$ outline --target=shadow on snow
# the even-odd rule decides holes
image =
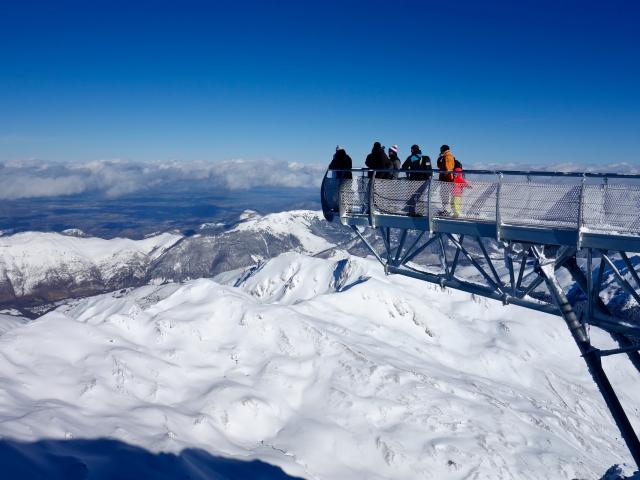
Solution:
[[[0,452],[1,478],[9,480],[34,480],[41,479],[54,480],[101,479],[128,480],[156,479],[165,480],[191,479],[222,480],[250,479],[263,480],[295,480],[300,478],[287,475],[280,468],[258,460],[246,461],[214,456],[203,450],[197,449],[185,449],[180,454],[164,453],[152,453],[142,448],[111,439],[51,440],[41,440],[34,442],[22,442],[9,439],[0,439]]]

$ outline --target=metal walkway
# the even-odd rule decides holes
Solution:
[[[628,256],[629,252],[640,252],[640,176],[610,174],[466,170],[464,176],[470,188],[461,188],[437,179],[438,172],[426,181],[405,178],[405,172],[380,171],[355,169],[327,171],[321,186],[321,201],[325,218],[350,227],[389,274],[400,274],[562,317],[566,323],[636,463],[640,469],[640,442],[603,369],[601,359],[609,355],[626,354],[640,374],[640,277],[636,269],[640,257]],[[591,344],[589,326],[595,326],[609,332],[620,348],[601,350]],[[427,251],[438,259],[436,266],[419,263]],[[604,289],[617,292],[614,297],[603,295]]]

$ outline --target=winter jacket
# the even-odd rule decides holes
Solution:
[[[339,149],[334,155],[329,167],[330,170],[352,170],[352,160],[350,156],[346,153],[344,149]],[[336,178],[352,178],[351,172],[336,172]]]
[[[429,156],[422,156],[420,149],[417,152],[409,156],[405,161],[402,166],[402,170],[432,170],[431,163]],[[418,173],[409,173],[408,176],[410,180],[428,180],[432,174],[429,172],[420,172]]]
[[[394,171],[392,174],[392,178],[396,179],[399,178],[399,172],[401,168],[401,162],[396,152],[390,150],[389,155],[389,159],[392,165],[392,167]]]
[[[375,146],[370,154],[366,158],[365,164],[368,168],[378,170],[391,170],[393,167],[392,163],[384,151],[382,147]],[[391,173],[387,172],[376,172],[376,178],[390,178],[392,177]],[[372,172],[369,172],[369,177],[372,177]]]
[[[438,168],[441,172],[439,175],[439,180],[442,181],[452,182],[454,180],[453,173],[441,173],[447,171],[452,172],[455,167],[455,159],[453,155],[450,150],[446,150],[445,152],[441,153],[437,161]]]
[[[455,197],[461,197],[464,189],[470,187],[469,183],[465,180],[462,174],[462,168],[455,168],[454,180],[453,181],[454,184],[452,190],[452,195]]]
[[[392,164],[394,170],[400,170],[401,166],[401,162],[399,158],[395,152],[391,151],[389,155],[389,158]]]

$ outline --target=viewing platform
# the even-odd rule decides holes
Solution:
[[[327,170],[322,183],[322,208],[327,221],[338,220],[345,225],[400,228],[486,237],[498,240],[640,252],[640,175],[507,171],[465,170],[464,176],[470,187],[463,189],[459,215],[455,216],[450,204],[454,183],[438,180],[438,172],[429,180],[409,180],[405,171],[373,171],[367,169]],[[400,178],[385,178],[395,173]]]

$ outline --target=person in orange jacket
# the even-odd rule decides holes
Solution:
[[[464,178],[462,172],[462,168],[458,167],[454,169],[454,177],[452,191],[452,208],[454,217],[459,217],[461,214],[461,209],[463,190],[467,188],[471,187],[468,182]]]
[[[437,160],[437,166],[440,171],[439,178],[440,181],[452,182],[454,180],[453,173],[455,165],[455,159],[448,145],[442,145],[440,149],[440,154]]]
[[[439,179],[442,182],[453,182],[453,171],[455,167],[455,159],[448,145],[442,145],[440,149],[440,154],[437,160],[437,166],[440,172]],[[440,189],[440,193],[443,209],[442,214],[448,215],[447,208],[450,203],[450,195],[451,189],[446,185],[441,185]]]

